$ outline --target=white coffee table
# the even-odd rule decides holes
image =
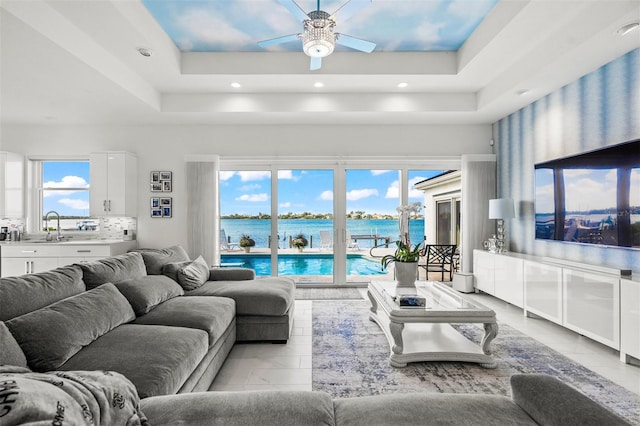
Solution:
[[[495,359],[491,356],[490,343],[498,335],[498,327],[495,312],[487,307],[470,299],[439,282],[417,282],[415,287],[396,289],[396,282],[373,281],[369,284],[367,294],[372,304],[369,318],[378,324],[384,332],[390,346],[390,364],[395,367],[405,367],[408,362],[433,361],[452,361],[477,363],[486,368],[496,368]],[[476,345],[462,335],[450,325],[457,323],[483,323],[485,333],[480,346]],[[426,307],[400,307],[394,298],[397,294],[417,294],[426,298]]]

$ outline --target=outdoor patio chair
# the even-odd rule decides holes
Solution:
[[[327,230],[321,230],[320,232],[319,230],[320,238],[320,249],[326,248],[327,249],[331,249],[333,245],[332,236],[332,232]]]
[[[239,249],[239,243],[231,243],[224,230],[225,229],[221,229],[220,232],[220,249],[223,250],[230,250]]]
[[[352,237],[350,231],[346,230],[346,236],[345,234],[346,239],[347,249],[357,250],[361,249],[357,241],[352,239]]]
[[[427,280],[429,272],[441,272],[441,281],[444,281],[445,273],[449,273],[449,280],[450,282],[455,268],[454,261],[454,257],[457,245],[426,245],[421,252],[421,255],[419,262],[419,267],[425,268]],[[424,263],[420,262],[423,258],[425,259]]]

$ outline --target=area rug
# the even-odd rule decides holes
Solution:
[[[362,295],[356,288],[296,288],[295,299],[300,300],[364,300]]]
[[[386,338],[378,325],[368,319],[369,301],[313,301],[313,335],[312,370],[313,390],[325,391],[336,397],[358,396],[406,392],[476,393],[510,395],[509,377],[516,373],[539,373],[554,376],[578,389],[583,393],[635,424],[640,425],[640,397],[577,363],[534,339],[503,323],[498,336],[491,344],[498,366],[494,369],[485,369],[476,364],[455,362],[432,362],[410,363],[404,368],[394,368],[389,365],[389,348]],[[478,343],[484,334],[481,326],[470,324],[460,324],[455,327],[469,339]]]

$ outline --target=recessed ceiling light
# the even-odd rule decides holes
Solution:
[[[324,87],[324,83],[320,82],[315,82],[314,85],[314,87],[319,88],[320,88]]]
[[[231,87],[235,88],[239,88],[243,86],[240,83],[236,82],[232,82],[231,85]]]
[[[529,89],[520,89],[522,90],[518,90],[517,93],[518,95],[523,96],[531,92],[530,91]]]
[[[398,83],[397,86],[399,88],[406,88],[408,85],[408,83],[404,82],[400,82],[402,83]]]
[[[636,22],[635,22],[624,25],[617,30],[617,34],[623,36],[636,29],[640,26],[640,23]]]
[[[151,57],[153,55],[153,51],[149,48],[147,48],[141,47],[143,48],[138,48],[138,52],[143,56],[147,57]]]

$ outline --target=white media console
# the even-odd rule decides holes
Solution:
[[[621,276],[619,270],[580,263],[513,253],[497,254],[482,250],[474,250],[474,285],[477,291],[485,292],[521,308],[527,316],[535,315],[556,323],[619,351],[621,361],[630,363],[630,356],[640,360],[640,278],[631,276]]]

